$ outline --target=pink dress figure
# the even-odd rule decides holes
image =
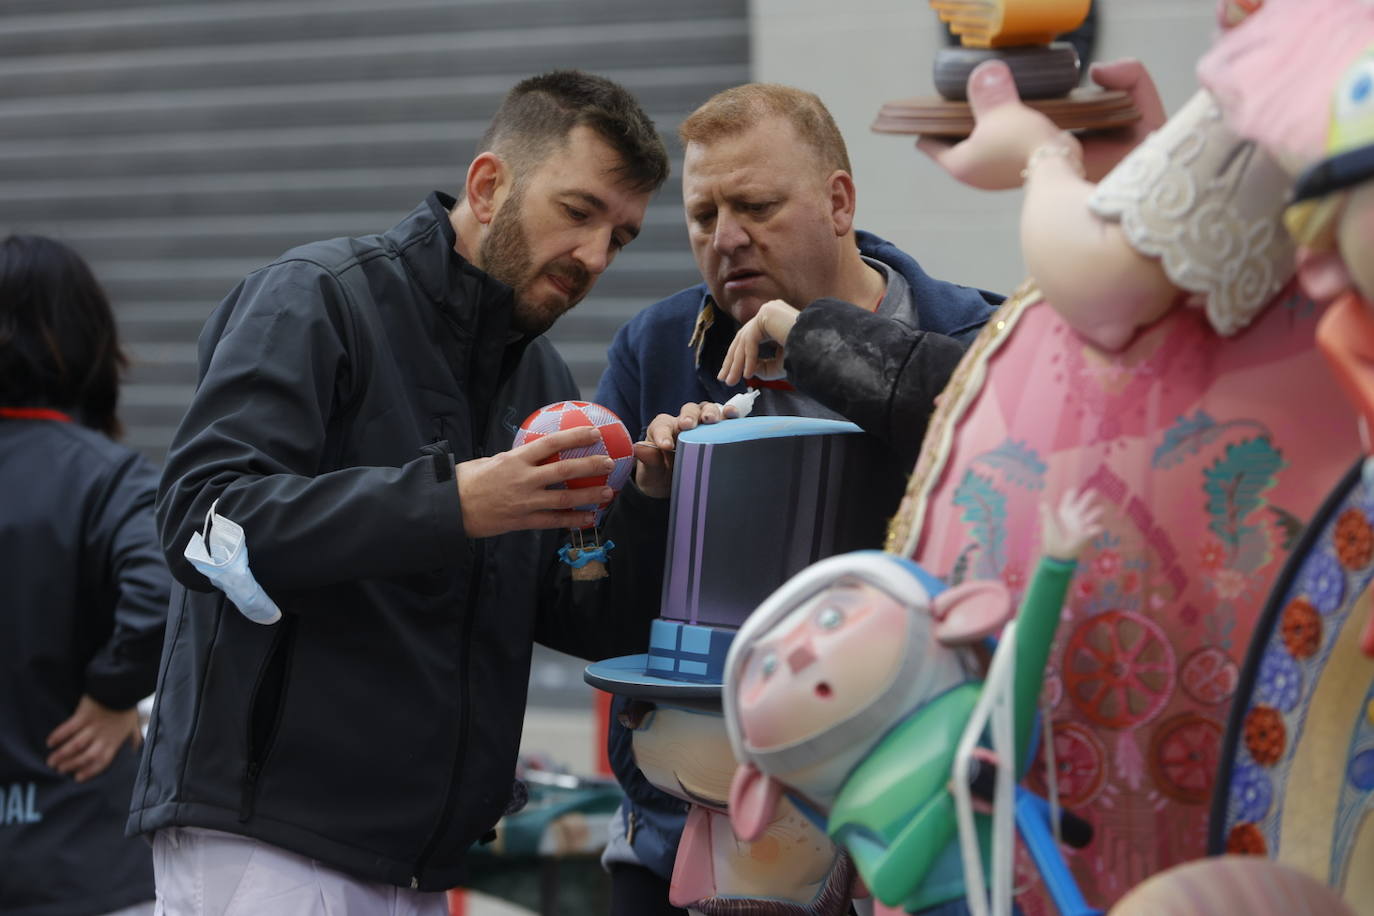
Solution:
[[[1042,699],[1052,721],[1055,783],[1061,801],[1094,824],[1093,843],[1068,857],[1088,901],[1104,908],[1155,872],[1206,853],[1208,810],[1228,709],[1256,617],[1304,524],[1356,454],[1359,445],[1343,401],[1312,341],[1321,310],[1292,283],[1293,247],[1279,221],[1292,180],[1271,158],[1227,129],[1213,97],[1202,91],[1096,185],[1085,179],[1080,142],[1021,105],[1001,65],[985,64],[970,77],[970,96],[980,124],[971,139],[949,150],[922,143],[957,178],[979,187],[1026,186],[1021,242],[1033,278],[985,327],[943,394],[888,544],[947,580],[998,577],[1018,593],[1038,552],[1035,508],[1041,493],[1087,488],[1098,493],[1104,530],[1081,556],[1045,676]],[[1032,885],[1019,900],[1028,914],[1045,912],[1044,894]],[[1047,790],[1044,763],[1031,765],[1030,785]]]

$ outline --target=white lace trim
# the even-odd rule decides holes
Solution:
[[[1119,221],[1129,244],[1142,254],[1160,259],[1169,278],[1182,289],[1204,296],[1208,320],[1220,334],[1230,335],[1245,327],[1294,273],[1294,247],[1280,220],[1292,181],[1263,150],[1229,132],[1212,97],[1202,90],[1173,117],[1132,152],[1095,188],[1088,205],[1100,218]]]

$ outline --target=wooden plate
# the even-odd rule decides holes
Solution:
[[[969,105],[964,102],[949,101],[937,96],[925,96],[895,100],[884,104],[871,128],[874,132],[904,135],[919,134],[959,138],[968,136],[974,128],[974,119]],[[1032,100],[1024,100],[1025,104],[1044,113],[1059,127],[1070,130],[1096,130],[1123,127],[1140,119],[1141,115],[1126,92],[1089,89],[1074,89],[1067,97]]]

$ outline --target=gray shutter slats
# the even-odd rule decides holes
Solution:
[[[620,0],[233,0],[152,3],[147,0],[7,0],[0,8],[0,230],[44,232],[68,241],[89,258],[111,295],[134,364],[121,401],[128,442],[159,462],[195,385],[195,339],[212,308],[244,274],[297,244],[319,238],[382,231],[401,217],[430,189],[457,190],[487,119],[507,89],[525,75],[561,66],[578,66],[616,79],[635,91],[668,140],[675,174],[651,207],[641,237],[620,257],[587,301],[563,318],[551,334],[588,396],[594,388],[611,334],[647,303],[696,281],[680,210],[680,151],[673,132],[683,116],[713,92],[748,79],[748,0],[694,0],[690,3]]]

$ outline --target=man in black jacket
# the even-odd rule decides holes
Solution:
[[[509,804],[533,640],[592,659],[642,650],[657,602],[667,504],[627,487],[607,524],[609,533],[638,507],[648,536],[617,537],[608,579],[573,583],[556,555],[566,527],[590,524],[592,514],[574,507],[604,501],[600,486],[548,490],[546,486],[605,473],[611,459],[593,456],[542,464],[561,450],[594,443],[595,430],[569,429],[509,451],[516,423],[541,405],[578,395],[569,371],[541,333],[581,298],[641,225],[648,199],[667,177],[667,154],[649,119],[624,89],[599,77],[564,70],[525,80],[505,99],[468,170],[462,200],[435,193],[386,234],[303,245],[246,278],[215,311],[200,339],[201,382],[171,448],[156,505],[162,545],[176,578],[158,693],[129,823],[130,832],[153,832],[159,894],[171,914],[191,910],[269,913],[444,911],[442,890],[461,881],[465,851],[491,828]],[[246,556],[220,592],[182,555],[208,522],[242,529]],[[264,626],[238,611],[235,584],[256,583],[282,616]]]

